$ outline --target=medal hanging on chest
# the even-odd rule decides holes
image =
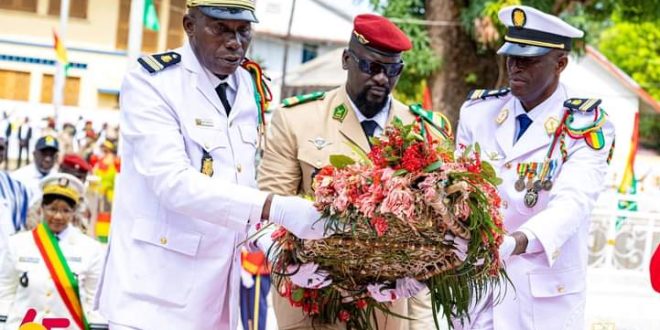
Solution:
[[[200,172],[205,175],[212,177],[214,173],[213,164],[213,157],[205,150],[204,149],[201,161],[201,167]]]
[[[529,164],[523,163],[519,163],[517,166],[518,180],[515,182],[514,187],[516,191],[521,192],[525,189],[525,184],[524,182],[525,174],[527,170],[527,165]]]
[[[527,181],[526,186],[527,190],[529,190],[533,188],[534,183],[534,179],[536,175],[538,167],[538,163],[533,162],[535,163],[529,163],[529,164],[526,175],[527,177]]]
[[[532,208],[537,204],[538,200],[538,192],[533,188],[526,191],[524,198],[524,203],[526,207],[531,208]]]

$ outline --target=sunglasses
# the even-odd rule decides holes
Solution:
[[[357,56],[351,49],[347,49],[348,52],[357,64],[360,71],[366,74],[372,75],[376,75],[382,72],[388,77],[392,78],[400,75],[404,67],[403,61],[396,63],[381,63],[363,59]]]

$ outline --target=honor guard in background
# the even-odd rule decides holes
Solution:
[[[27,311],[31,308],[36,310],[39,324],[43,318],[67,318],[71,325],[65,329],[87,330],[92,325],[106,323],[99,314],[93,311],[92,304],[102,265],[104,249],[100,243],[82,233],[79,229],[71,224],[75,216],[77,203],[83,193],[83,184],[76,178],[68,174],[57,173],[51,175],[41,182],[43,196],[40,203],[42,220],[35,229],[19,233],[9,238],[7,251],[0,262],[0,319],[5,316],[7,324],[0,323],[0,329],[18,329]]]
[[[269,220],[286,228],[299,237],[306,239],[323,238],[325,225],[311,202],[298,197],[277,196],[256,189],[255,164],[267,95],[259,66],[244,58],[252,36],[251,24],[256,21],[254,0],[188,0],[183,24],[189,42],[176,50],[139,58],[139,65],[129,71],[122,85],[120,107],[122,169],[116,180],[109,249],[96,301],[103,315],[108,318],[111,329],[237,329],[239,316],[240,250],[237,246],[246,239],[248,227],[262,220]]]
[[[320,92],[285,99],[281,108],[275,111],[267,138],[266,149],[259,167],[258,180],[261,189],[287,195],[312,194],[311,183],[316,172],[329,164],[329,156],[335,154],[355,155],[350,145],[354,145],[366,153],[370,151],[369,136],[380,136],[387,124],[397,117],[407,124],[415,120],[417,115],[422,116],[425,125],[432,125],[440,138],[446,138],[451,132],[449,125],[442,115],[427,112],[416,106],[410,108],[392,97],[391,93],[394,89],[404,67],[401,54],[412,47],[408,38],[402,31],[386,18],[368,14],[356,16],[354,23],[354,29],[347,49],[342,53],[342,68],[348,72],[346,84],[326,93]],[[410,323],[410,329],[430,329],[434,326],[428,290],[424,289],[414,299],[393,301],[392,312],[414,319]],[[280,329],[341,329],[341,324],[332,325],[312,324],[310,319],[303,316],[302,312],[280,296],[274,287],[273,303]],[[380,314],[378,318],[380,329],[408,329],[408,320]]]
[[[504,44],[497,53],[506,57],[509,88],[494,90],[476,90],[470,93],[461,110],[456,140],[457,146],[480,143],[481,157],[492,163],[503,182],[497,187],[501,195],[505,229],[508,233],[500,249],[500,257],[514,288],[492,293],[473,308],[470,320],[455,320],[456,329],[584,329],[585,286],[588,257],[588,235],[591,211],[603,186],[614,139],[613,127],[598,99],[578,98],[558,80],[567,65],[572,39],[583,37],[583,32],[555,17],[526,6],[503,7],[498,16],[508,28]]]

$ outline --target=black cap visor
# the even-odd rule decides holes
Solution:
[[[552,50],[551,48],[542,47],[515,43],[509,42],[505,42],[499,49],[496,54],[508,56],[529,57],[541,56],[546,54]]]
[[[205,15],[216,19],[229,20],[236,20],[247,21],[251,22],[258,23],[258,21],[253,11],[252,11],[246,9],[238,8],[220,7],[212,6],[198,6],[199,10]]]

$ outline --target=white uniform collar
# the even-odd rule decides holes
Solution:
[[[536,121],[538,119],[544,119],[543,115],[545,115],[548,110],[556,110],[556,102],[558,101],[563,104],[566,97],[566,92],[564,86],[560,83],[557,87],[555,91],[545,100],[534,108],[527,112],[524,109],[520,100],[516,97],[514,104],[514,118],[517,118],[521,114],[526,113],[529,117],[532,121]]]
[[[231,90],[235,92],[237,89],[236,83],[235,74],[228,75],[225,79],[221,79],[204,67],[202,65],[202,69],[209,80],[211,84],[214,88],[218,86],[222,83],[227,83],[230,90]]]
[[[72,227],[70,223],[67,227],[58,234],[53,233],[59,240],[60,242],[64,242],[68,236],[69,237],[72,233]]]
[[[352,108],[358,119],[360,123],[367,120],[371,120],[376,122],[381,132],[384,130],[388,120],[391,102],[391,95],[389,95],[387,101],[384,106],[382,110],[377,113],[374,117],[370,118],[365,117],[359,110],[350,97],[347,97]]]

